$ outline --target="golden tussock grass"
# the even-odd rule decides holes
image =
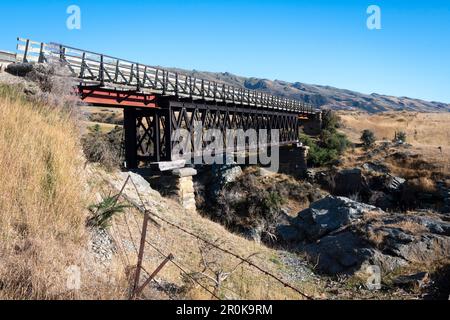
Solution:
[[[85,240],[84,227],[84,202],[82,194],[83,186],[80,176],[80,161],[77,129],[69,114],[52,107],[27,100],[14,88],[0,84],[0,213],[0,298],[9,299],[48,299],[71,298],[72,294],[67,292],[65,271],[68,266],[80,263],[80,247]]]
[[[385,140],[392,140],[397,132],[402,131],[406,133],[407,143],[412,144],[411,151],[420,155],[426,161],[438,167],[431,171],[450,176],[450,113],[428,113],[406,112],[390,112],[374,114],[369,114],[361,112],[342,112],[339,113],[343,126],[341,129],[353,143],[360,143],[361,132],[366,129],[373,131],[378,141]],[[432,173],[427,169],[414,167],[414,161],[411,160],[411,166],[408,163],[396,166],[393,162],[388,164],[392,169],[394,174],[407,177],[428,176]]]
[[[408,232],[412,234],[420,234],[425,232],[429,230],[428,229],[422,225],[416,222],[408,220],[406,220],[393,224],[389,225],[392,227],[396,227],[401,229],[406,232]]]
[[[374,114],[370,115],[365,113],[349,112],[339,114],[344,126],[343,130],[347,133],[350,139],[355,142],[359,142],[359,138],[363,129],[369,129],[374,132],[378,140],[388,139],[392,140],[396,132],[402,131],[406,133],[408,142],[419,145],[428,145],[446,147],[450,147],[450,132],[448,129],[450,122],[450,113],[428,113],[406,112],[390,112]]]
[[[427,177],[419,177],[421,178],[414,179],[408,182],[409,183],[410,183],[413,188],[417,190],[420,190],[421,192],[432,193],[436,192],[437,190],[435,182],[431,179]]]

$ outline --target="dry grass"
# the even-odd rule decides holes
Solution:
[[[144,199],[154,204],[153,209],[166,219],[212,242],[218,242],[220,246],[249,259],[258,265],[282,278],[286,279],[289,274],[295,271],[284,264],[280,257],[280,252],[231,233],[223,226],[197,214],[186,211],[177,203],[170,199],[162,197],[158,194],[143,194]],[[219,297],[225,299],[302,299],[298,294],[246,264],[239,265],[240,260],[214,249],[206,256],[211,270],[205,272],[211,276],[216,272],[228,272],[233,271],[222,284],[218,293]],[[150,224],[147,239],[150,243],[166,254],[173,253],[175,261],[187,271],[196,274],[204,269],[201,251],[203,246],[202,242],[162,222],[160,227]],[[134,209],[129,209],[127,214],[117,217],[110,231],[114,238],[119,244],[120,249],[117,255],[123,257],[124,263],[122,270],[136,263],[136,248],[140,240],[140,230],[142,222],[142,215]],[[182,272],[169,262],[158,275],[158,282],[174,284],[180,291],[176,294],[177,298],[206,300],[215,298],[201,287],[183,276]],[[147,244],[144,259],[144,268],[151,273],[165,258]],[[287,280],[293,285],[312,296],[320,296],[321,287],[314,279],[304,281]],[[102,170],[95,170],[94,175],[101,176],[92,180],[99,181],[105,178],[109,180],[114,179],[114,173],[107,173]],[[212,291],[216,288],[214,282],[204,277],[200,277],[200,282]],[[95,188],[102,189],[104,194],[113,191],[106,184]],[[147,298],[154,298],[158,296],[156,292],[149,292]],[[160,298],[168,299],[163,293]]]
[[[428,231],[428,229],[422,225],[416,222],[410,220],[406,220],[393,224],[388,225],[391,227],[395,227],[399,228],[404,231],[415,235],[423,233]]]
[[[433,193],[437,191],[436,185],[434,181],[432,179],[425,177],[421,177],[419,178],[408,181],[408,184],[410,184],[410,187],[420,192],[427,193]]]
[[[92,199],[88,199],[88,193],[85,176],[81,174],[84,162],[79,141],[79,129],[74,117],[67,109],[41,102],[31,101],[19,92],[20,87],[12,87],[0,84],[0,179],[2,183],[0,187],[0,299],[106,299],[121,298],[124,294],[115,284],[123,282],[123,273],[118,271],[116,261],[106,268],[102,268],[86,250],[88,237],[85,226],[87,212],[85,209]],[[82,275],[81,290],[70,290],[67,285],[68,274],[67,269],[72,266],[79,267]]]
[[[433,171],[446,175],[450,175],[450,113],[423,113],[401,112],[389,112],[370,115],[362,112],[342,112],[338,114],[342,120],[343,126],[341,129],[349,138],[353,143],[360,143],[361,132],[365,129],[369,129],[374,132],[378,141],[387,140],[392,140],[396,132],[401,131],[405,132],[407,136],[407,142],[412,145],[410,151],[420,155],[424,160],[437,166]],[[415,168],[413,162],[409,168],[407,163],[397,166],[391,162],[393,173],[404,177],[425,176],[429,176],[430,170],[425,169]],[[351,164],[358,155],[358,148],[347,154],[347,162]]]
[[[360,112],[347,112],[339,114],[345,127],[344,130],[352,141],[359,142],[359,138],[363,129],[369,129],[374,132],[378,140],[386,139],[393,140],[396,131],[404,131],[407,136],[407,141],[415,145],[427,145],[438,146],[450,148],[450,132],[448,129],[450,122],[450,113],[422,113],[400,112],[394,112],[380,113],[371,115]]]
[[[387,235],[387,233],[379,230],[369,230],[367,234],[367,240],[371,242],[376,248],[382,248],[383,245],[386,237]]]
[[[1,183],[0,204],[1,219],[0,224],[0,253],[2,257],[0,264],[0,298],[22,299],[27,298],[36,298],[40,299],[70,297],[65,289],[65,269],[80,260],[79,247],[85,239],[84,230],[83,196],[79,193],[83,188],[79,174],[80,162],[79,157],[78,134],[75,126],[70,119],[70,115],[48,106],[29,102],[15,90],[5,85],[0,85],[0,178]]]

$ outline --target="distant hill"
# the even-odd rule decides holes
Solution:
[[[402,110],[424,112],[450,112],[450,104],[438,102],[432,102],[405,97],[399,97],[376,94],[364,94],[348,90],[326,86],[305,84],[300,82],[290,83],[285,81],[277,80],[272,81],[267,79],[249,78],[238,76],[227,72],[223,73],[203,72],[195,70],[189,71],[171,68],[171,70],[209,80],[217,81],[238,87],[257,90],[307,102],[322,108],[331,108],[337,110],[362,110],[370,113],[374,113],[386,111],[397,111]]]

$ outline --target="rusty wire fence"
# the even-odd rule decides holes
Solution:
[[[111,235],[117,246],[117,256],[127,274],[127,299],[165,299],[176,300],[185,299],[188,292],[192,290],[198,293],[193,298],[223,300],[270,299],[302,299],[313,300],[311,296],[273,272],[265,269],[252,258],[256,257],[256,253],[246,256],[242,256],[227,247],[219,241],[212,241],[187,228],[169,220],[145,205],[139,190],[131,176],[128,176],[121,189],[115,197],[116,203],[122,199],[140,212],[140,215],[132,214],[124,214],[117,218],[117,223],[112,225]],[[187,265],[185,256],[175,254],[170,250],[187,252],[191,249],[187,243],[163,244],[153,242],[149,236],[149,229],[154,227],[153,233],[161,227],[181,233],[190,238],[198,244],[198,263]],[[170,281],[163,279],[167,273],[177,274],[183,284],[182,286],[173,286]],[[132,200],[123,193],[127,185],[131,185],[140,202]],[[123,231],[118,230],[119,226]]]

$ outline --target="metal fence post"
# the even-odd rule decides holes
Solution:
[[[134,299],[139,282],[141,270],[142,270],[142,264],[144,253],[146,238],[147,231],[149,218],[148,213],[145,213],[144,215],[142,231],[141,236],[140,246],[138,255],[138,259],[136,267],[135,277],[130,297],[130,299]]]

